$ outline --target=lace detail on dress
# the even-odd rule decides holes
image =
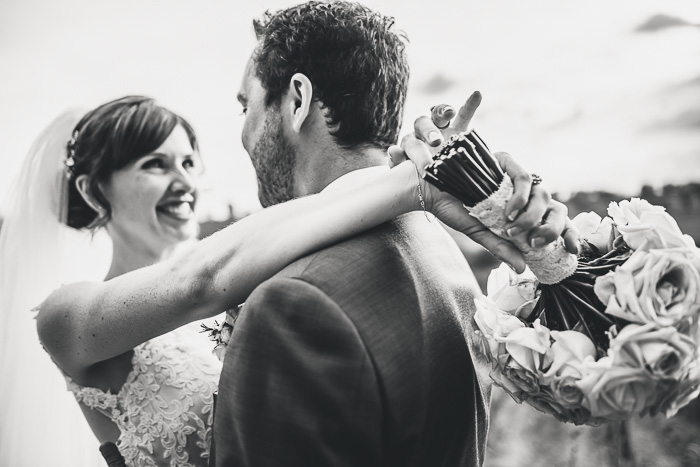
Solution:
[[[68,389],[74,393],[77,400],[86,406],[98,410],[112,420],[122,430],[117,445],[128,466],[178,466],[191,467],[207,465],[212,434],[213,412],[213,394],[216,389],[222,365],[211,353],[210,344],[190,328],[182,328],[135,347],[132,362],[133,367],[119,393],[115,394],[95,388],[79,386],[67,376]]]

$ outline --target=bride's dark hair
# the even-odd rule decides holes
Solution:
[[[122,169],[132,162],[156,150],[168,137],[178,124],[182,126],[188,135],[192,148],[197,151],[198,147],[194,130],[183,118],[156,103],[154,99],[141,96],[127,96],[102,105],[89,112],[79,121],[67,146],[67,163],[69,169],[67,225],[76,229],[89,228],[96,228],[105,224],[109,220],[111,213],[109,204],[99,188],[99,183],[108,180],[113,172]],[[84,174],[88,177],[87,190],[104,211],[100,216],[85,200],[76,185],[77,177]]]

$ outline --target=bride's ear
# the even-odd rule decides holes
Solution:
[[[313,100],[313,87],[311,82],[308,77],[301,73],[295,73],[290,80],[290,88],[289,90],[291,98],[288,104],[292,119],[292,127],[295,132],[299,133],[310,112],[311,105]]]
[[[102,217],[106,211],[97,201],[90,188],[89,183],[89,179],[86,174],[82,174],[77,177],[75,181],[76,187],[82,198],[87,203],[89,207],[98,213],[98,217]]]

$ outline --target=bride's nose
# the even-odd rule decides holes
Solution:
[[[176,192],[180,192],[191,193],[197,190],[197,178],[183,167],[173,170],[173,180],[171,185],[171,189]]]

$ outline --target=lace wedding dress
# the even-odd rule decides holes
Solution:
[[[212,346],[191,324],[149,341],[136,347],[132,359],[132,369],[120,391],[116,394],[89,387],[81,387],[66,376],[69,389],[80,403],[100,412],[112,420],[122,432],[116,445],[126,461],[127,466],[207,466],[212,435],[213,413],[213,394],[216,389],[222,365],[211,352]]]

